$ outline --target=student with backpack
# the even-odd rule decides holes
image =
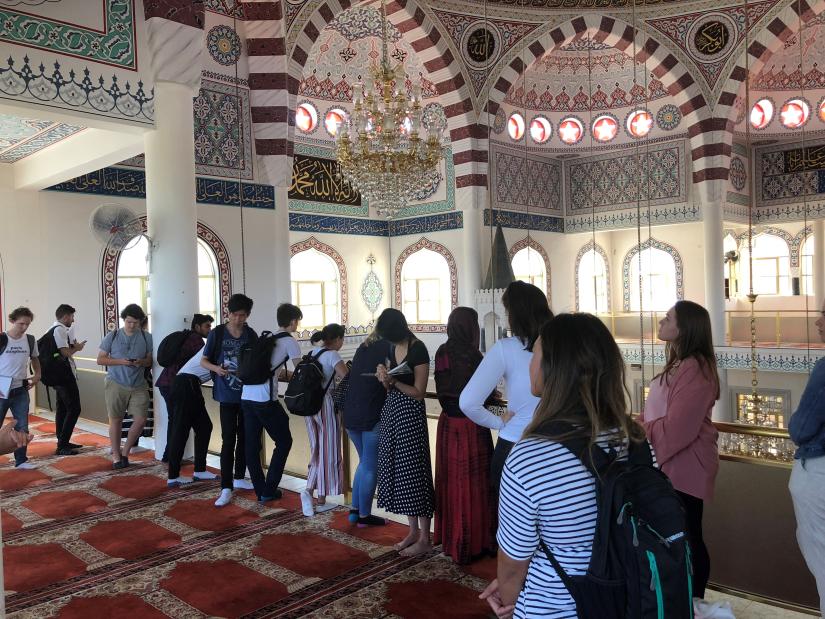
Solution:
[[[300,494],[303,514],[308,517],[313,516],[316,509],[325,509],[327,496],[343,495],[343,468],[341,424],[332,399],[332,386],[335,378],[343,379],[350,371],[338,352],[343,346],[345,331],[344,327],[338,324],[332,323],[312,335],[311,342],[317,344],[307,356],[302,360],[301,364],[315,364],[320,372],[320,381],[314,384],[314,388],[322,398],[320,409],[316,414],[305,416],[310,448],[310,459],[308,467],[307,486]],[[314,503],[313,494],[317,490],[317,504]]]
[[[147,316],[138,304],[128,304],[119,315],[123,321],[123,327],[107,334],[101,342],[96,364],[106,367],[107,375],[104,381],[105,404],[110,424],[109,431],[113,469],[118,470],[129,466],[128,455],[141,436],[149,413],[149,384],[146,378],[146,370],[151,368],[153,363],[153,346],[151,333],[140,328]],[[123,420],[127,410],[133,419],[125,445],[121,446]]]
[[[662,372],[652,379],[641,419],[662,470],[669,477],[685,506],[694,568],[694,588],[697,616],[702,616],[708,605],[703,599],[710,572],[710,558],[702,534],[703,502],[712,499],[719,462],[717,441],[718,433],[712,421],[712,409],[720,394],[719,382],[709,314],[705,308],[693,302],[684,300],[676,303],[659,323],[658,338],[666,343],[666,364]]]
[[[173,332],[166,336],[159,344],[157,355],[158,364],[164,368],[155,384],[164,400],[167,412],[167,434],[166,447],[161,458],[162,462],[168,462],[168,450],[174,424],[177,404],[173,396],[173,387],[174,379],[183,365],[204,348],[204,338],[208,337],[215,319],[211,316],[197,313],[192,316],[191,328]]]
[[[200,362],[202,367],[212,372],[213,386],[213,399],[219,402],[222,444],[220,455],[221,473],[221,492],[214,504],[219,507],[230,503],[233,489],[252,489],[253,485],[244,478],[247,464],[244,448],[245,442],[244,420],[241,405],[242,382],[237,373],[241,348],[257,339],[257,333],[246,324],[252,310],[253,299],[238,293],[231,296],[228,302],[228,320],[211,331],[207,339]]]
[[[242,350],[239,372],[244,380],[241,404],[243,409],[246,432],[246,461],[258,500],[263,503],[281,498],[282,494],[278,488],[292,443],[289,420],[278,399],[277,383],[280,377],[287,375],[286,364],[291,360],[295,365],[301,358],[298,342],[290,335],[296,331],[303,314],[297,306],[290,304],[281,304],[276,311],[276,317],[279,327],[274,333],[264,332],[256,342]],[[266,476],[264,477],[261,461],[261,437],[264,429],[275,444]]]
[[[27,307],[18,307],[8,315],[9,329],[0,335],[0,418],[4,421],[7,413],[10,409],[15,422],[14,431],[28,436],[28,417],[30,402],[29,391],[40,381],[41,373],[36,340],[34,336],[25,334],[35,316]],[[27,445],[23,444],[14,450],[15,468],[20,470],[37,468],[27,460]],[[28,377],[30,364],[34,372],[32,378]]]
[[[690,555],[683,506],[666,476],[658,470],[641,426],[630,417],[625,396],[625,369],[621,352],[604,323],[590,314],[561,314],[545,325],[535,343],[529,372],[532,393],[541,399],[533,418],[506,459],[500,486],[497,578],[481,593],[499,617],[513,616],[520,619],[544,617],[590,619],[692,619]]]
[[[56,395],[56,408],[55,421],[57,442],[56,455],[64,456],[77,454],[82,445],[71,442],[72,434],[81,411],[81,403],[76,374],[76,368],[73,356],[84,349],[86,341],[78,342],[74,334],[75,308],[67,304],[62,304],[57,307],[55,314],[56,320],[50,329],[38,342],[38,351],[42,374],[42,381],[45,386],[54,388]]]

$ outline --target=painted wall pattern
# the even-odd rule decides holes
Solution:
[[[145,199],[145,173],[140,170],[130,170],[118,168],[105,168],[50,187],[46,190],[87,194],[115,196],[119,197]],[[254,208],[275,209],[274,188],[271,186],[244,182],[240,184],[241,190],[239,196],[239,186],[237,181],[196,177],[196,202],[203,204],[234,206],[242,206],[246,208]]]
[[[381,220],[289,212],[290,231],[332,234],[342,234],[362,236],[374,236],[391,237],[421,234],[459,229],[463,228],[463,215],[461,211],[397,220]]]
[[[29,119],[0,114],[0,158],[1,163],[13,163],[37,152],[83,130],[82,127],[48,121]]]
[[[450,275],[451,310],[458,306],[458,277],[456,263],[450,251],[442,244],[431,241],[424,236],[420,240],[404,249],[396,260],[394,275],[395,309],[402,309],[401,276],[403,265],[407,258],[421,249],[427,249],[442,255],[447,262]],[[409,324],[410,329],[417,332],[446,332],[446,324],[440,325],[419,325]]]
[[[684,297],[684,275],[682,259],[677,249],[669,244],[656,240],[658,239],[650,238],[639,245],[633,246],[624,257],[622,268],[623,311],[630,311],[630,282],[631,262],[637,256],[639,252],[649,248],[653,248],[661,250],[669,254],[674,260],[675,268],[677,299],[681,301]]]
[[[310,237],[303,241],[295,243],[290,246],[291,255],[294,256],[299,253],[313,249],[329,257],[337,266],[339,278],[341,313],[341,320],[342,324],[348,324],[348,285],[346,265],[342,256],[332,247],[319,241],[314,237]]]
[[[33,68],[27,55],[21,59],[10,56],[6,60],[6,67],[0,66],[0,98],[19,99],[35,103],[76,109],[93,114],[124,119],[144,124],[153,124],[154,114],[154,90],[145,91],[143,81],[138,80],[134,89],[128,81],[121,84],[115,74],[108,78],[101,75],[93,75],[89,69],[85,68],[81,77],[72,68],[65,77],[58,62],[54,62],[50,70],[43,64]]]
[[[232,292],[232,279],[230,257],[228,250],[219,236],[208,226],[198,220],[197,225],[197,237],[209,246],[215,257],[218,270],[217,276],[222,316],[228,316],[228,302]],[[121,252],[107,245],[103,252],[102,273],[103,309],[103,324],[104,332],[113,331],[119,327],[119,321],[117,301],[117,271]],[[145,216],[140,217],[143,233],[147,231],[147,220]]]
[[[825,48],[820,44],[825,36],[825,14],[821,14],[806,21],[804,31],[801,50],[799,44],[798,33],[788,37],[781,50],[774,53],[753,80],[751,85],[752,89],[767,91],[789,91],[800,92],[804,89],[811,90],[825,87],[825,73],[820,69],[825,67]],[[799,66],[802,57],[804,67]]]
[[[493,171],[497,206],[518,210],[537,210],[544,214],[563,215],[561,189],[562,163],[549,159],[543,159],[497,150],[494,155],[494,167]]]
[[[770,349],[760,348],[757,353],[757,366],[760,371],[799,373],[807,373],[819,359],[825,357],[825,351],[819,350],[812,350],[810,356],[804,353],[791,351],[784,349]],[[643,354],[638,345],[618,343],[619,347],[626,363],[642,363],[663,366],[665,363],[664,346],[657,344],[645,347]],[[751,363],[751,354],[749,350],[743,348],[715,346],[718,366],[723,369],[744,370],[749,370]]]
[[[251,125],[249,93],[248,89],[232,86],[209,80],[203,80],[201,88],[193,103],[196,169],[197,173],[211,176],[249,179],[253,178],[253,163]]]
[[[579,274],[579,268],[584,255],[593,249],[603,259],[606,269],[605,278],[606,278],[607,312],[611,311],[612,304],[611,283],[611,273],[610,264],[607,253],[600,245],[591,239],[578,251],[575,262],[575,269],[573,273],[574,282],[575,306],[577,311],[579,311],[579,302],[580,296],[579,291],[580,287]]]
[[[100,31],[90,26],[65,22],[27,13],[8,7],[0,7],[0,41],[42,50],[57,54],[79,58],[131,70],[137,70],[137,54],[134,0],[103,0],[104,31]]]
[[[825,215],[825,142],[806,144],[803,152],[802,143],[766,147],[757,151],[757,179],[758,193],[756,201],[756,217],[758,221],[773,220],[796,220]]]
[[[517,212],[499,209],[492,210],[492,217],[490,209],[485,209],[484,214],[484,226],[500,225],[504,228],[512,228],[536,231],[553,232],[563,233],[565,230],[565,219],[561,217],[522,212]]]
[[[576,215],[593,210],[619,210],[637,206],[637,202],[641,201],[643,207],[686,203],[687,196],[684,151],[684,143],[678,142],[652,148],[641,154],[604,154],[565,163],[566,194],[569,198],[567,215]]]
[[[552,278],[551,275],[551,264],[547,253],[541,244],[531,237],[528,236],[518,241],[511,246],[509,250],[509,254],[511,262],[519,251],[529,247],[540,255],[544,263],[546,275],[545,282],[545,293],[549,304],[552,304],[551,285]]]
[[[682,204],[666,207],[648,208],[647,204],[643,202],[639,213],[635,208],[618,211],[599,213],[595,215],[569,216],[565,218],[565,231],[571,233],[624,228],[650,225],[681,223],[701,220],[701,212],[699,206],[692,204]]]

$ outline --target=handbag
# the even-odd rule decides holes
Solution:
[[[348,374],[342,378],[332,391],[331,396],[336,409],[343,410],[345,400],[349,385],[350,374]]]

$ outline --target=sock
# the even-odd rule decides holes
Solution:
[[[386,520],[382,518],[373,515],[369,515],[364,517],[359,517],[357,522],[359,526],[386,526]]]
[[[359,510],[355,509],[350,509],[348,518],[349,522],[354,523],[358,522],[359,518]]]
[[[218,478],[217,474],[207,471],[195,471],[193,476],[195,480],[213,480]]]
[[[194,478],[182,476],[176,478],[172,478],[168,479],[167,484],[169,486],[174,486],[192,483]]]

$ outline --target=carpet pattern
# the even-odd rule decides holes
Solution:
[[[406,535],[406,527],[394,523],[385,527],[360,529],[349,523],[343,507],[308,519],[302,516],[298,494],[285,491],[283,499],[266,506],[259,505],[251,491],[237,491],[231,505],[218,509],[212,504],[219,491],[219,481],[202,482],[167,490],[164,465],[155,461],[152,453],[138,454],[126,471],[113,471],[104,447],[107,439],[91,434],[75,434],[76,442],[86,445],[81,456],[55,457],[54,424],[34,417],[30,425],[37,438],[29,450],[37,469],[17,472],[7,457],[0,458],[0,499],[4,543],[3,554],[7,617],[26,619],[130,616],[136,618],[277,617],[423,619],[441,617],[488,618],[489,608],[476,598],[496,569],[491,559],[465,568],[455,565],[436,550],[416,558],[401,557],[391,546]],[[191,476],[191,464],[181,474]]]

